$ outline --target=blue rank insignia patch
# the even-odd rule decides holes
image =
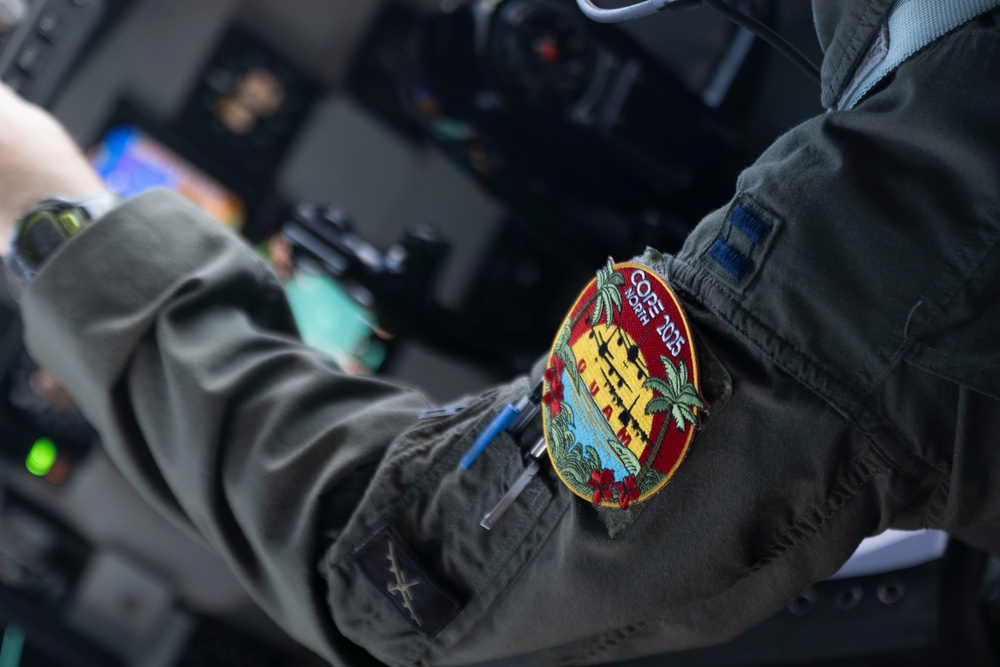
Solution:
[[[688,322],[672,289],[650,269],[635,263],[613,264],[610,259],[579,296],[556,337],[544,376],[542,406],[544,434],[552,464],[561,479],[575,494],[597,505],[626,508],[655,494],[671,479],[684,457],[700,423],[699,412],[706,407],[700,393],[697,361]]]

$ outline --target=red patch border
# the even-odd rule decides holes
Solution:
[[[701,394],[701,382],[697,351],[687,315],[676,294],[668,282],[649,266],[630,261],[617,263],[612,262],[612,269],[629,268],[642,271],[656,280],[665,290],[680,317],[686,340],[685,346],[689,346],[691,355],[691,381],[698,393]],[[698,427],[694,424],[689,424],[686,430],[686,438],[674,464],[668,472],[662,473],[665,477],[658,486],[641,497],[636,502],[644,502],[658,493],[670,482],[688,453]],[[552,358],[556,355],[556,348],[560,336],[569,323],[586,302],[585,296],[592,288],[596,288],[597,277],[593,277],[580,292],[558,329],[549,353],[549,359],[546,364],[546,370],[550,367]],[[553,457],[551,449],[548,449],[548,455],[553,468],[564,485],[575,495],[593,504],[591,497],[578,490],[567,481]],[[543,438],[549,441],[548,427],[548,419],[542,416]],[[599,505],[605,507],[620,507],[616,500],[602,500]],[[550,391],[549,383],[546,378],[543,382],[543,395]],[[670,428],[669,418],[667,421],[663,428]],[[703,409],[695,408],[698,415]]]

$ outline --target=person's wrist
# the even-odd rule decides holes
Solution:
[[[0,213],[0,257],[6,257],[10,251],[18,221],[47,201],[55,199],[83,202],[100,202],[96,209],[101,216],[112,208],[112,198],[116,198],[115,203],[121,200],[98,180],[96,186],[88,190],[83,189],[86,184],[80,182],[79,187],[68,190],[51,190],[39,195],[34,194],[16,198],[3,207],[3,211],[12,211],[12,213]]]
[[[0,254],[6,255],[11,232],[17,220],[44,199],[54,196],[77,198],[106,190],[104,185],[76,144],[59,122],[46,111],[24,101],[4,85],[0,85]]]
[[[91,224],[101,219],[118,205],[122,200],[120,196],[106,189],[83,197],[51,197],[43,200],[18,219],[10,235],[10,247],[3,258],[9,294],[19,302],[25,289],[57,250]]]

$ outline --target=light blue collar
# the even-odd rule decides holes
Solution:
[[[860,73],[864,78],[860,82],[855,81],[848,88],[848,92],[836,106],[840,109],[851,109],[877,84],[909,58],[934,41],[978,16],[1000,6],[1000,0],[899,0],[890,12],[888,19],[888,43],[884,58],[866,74]],[[884,33],[881,44],[873,45],[872,49],[878,48],[886,49]],[[871,50],[865,60],[872,61]]]

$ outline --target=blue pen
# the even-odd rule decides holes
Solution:
[[[509,427],[529,403],[531,394],[521,397],[517,404],[507,404],[504,408],[479,436],[462,458],[460,462],[461,469],[468,470],[476,459],[500,432]]]

